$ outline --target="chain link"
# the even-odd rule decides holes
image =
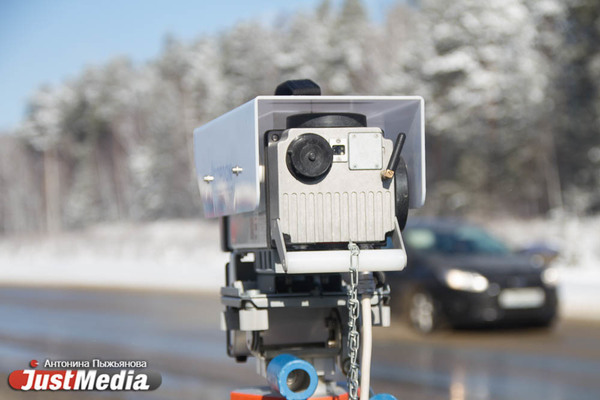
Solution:
[[[357,244],[350,242],[348,246],[351,255],[350,264],[350,287],[348,293],[348,307],[349,315],[348,326],[349,330],[348,337],[348,347],[349,351],[350,365],[347,376],[349,392],[349,400],[358,400],[359,376],[358,354],[359,350],[359,337],[358,322],[360,306],[358,298],[359,266],[359,256],[360,250]]]

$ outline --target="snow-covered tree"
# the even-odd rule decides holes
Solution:
[[[256,22],[244,22],[235,26],[220,38],[219,45],[221,52],[221,60],[220,67],[223,74],[226,78],[226,92],[224,102],[225,109],[231,109],[260,94],[272,94],[278,82],[279,76],[275,62],[278,51],[278,43],[274,31],[263,26]]]
[[[372,22],[362,0],[323,1],[314,10],[282,15],[272,25],[245,20],[218,34],[204,35],[188,43],[169,36],[156,60],[138,66],[123,57],[83,71],[80,75],[55,86],[41,88],[32,95],[28,114],[18,133],[19,145],[10,144],[20,165],[32,164],[23,180],[11,179],[11,162],[0,162],[0,183],[10,182],[12,193],[0,195],[0,231],[39,227],[32,222],[43,220],[47,229],[82,226],[101,220],[199,216],[200,210],[191,146],[192,129],[260,94],[270,94],[283,79],[310,78],[320,84],[325,94],[359,94],[422,95],[426,101],[429,212],[506,212],[537,215],[562,206],[580,211],[600,209],[600,86],[600,4],[595,0],[512,0],[398,1],[390,10],[383,25]],[[8,218],[10,211],[23,212],[15,193],[34,193],[37,199],[28,203],[27,212],[43,218]],[[5,147],[1,157],[12,153]]]
[[[547,97],[551,92],[552,69],[548,67],[547,60],[540,51],[538,26],[536,16],[523,0],[498,0],[483,2],[472,0],[450,2],[423,1],[423,9],[435,50],[431,58],[424,63],[423,70],[430,98],[427,120],[430,134],[451,136],[453,158],[443,164],[453,164],[455,168],[445,169],[445,179],[459,181],[465,207],[471,209],[488,209],[491,199],[503,200],[510,211],[515,211],[513,193],[518,193],[519,207],[525,213],[539,213],[548,209],[548,177],[538,154],[541,135],[547,134],[540,129],[539,118],[541,112],[547,105]],[[433,138],[433,145],[440,140]]]
[[[560,72],[556,81],[561,96],[557,99],[554,114],[559,120],[558,125],[560,130],[557,140],[558,162],[567,202],[578,212],[593,211],[600,211],[600,115],[600,17],[600,3],[595,0],[569,0],[565,2],[566,16],[564,34],[564,45],[560,49]]]

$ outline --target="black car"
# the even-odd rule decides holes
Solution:
[[[454,327],[472,325],[507,323],[542,326],[550,326],[556,317],[557,309],[557,272],[555,268],[540,265],[530,257],[511,252],[506,245],[477,226],[457,221],[433,219],[418,219],[410,222],[403,233],[408,259],[407,267],[401,272],[389,273],[387,278],[392,288],[395,299],[393,304],[417,331],[428,333],[443,325]]]

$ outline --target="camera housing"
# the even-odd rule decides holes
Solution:
[[[349,255],[346,244],[351,240],[361,245],[361,271],[385,271],[402,269],[407,261],[400,232],[409,207],[418,208],[424,203],[425,193],[424,128],[424,101],[417,96],[261,96],[194,130],[194,155],[205,217],[222,217],[222,246],[224,250],[241,253],[253,252],[256,257],[255,268],[263,272],[297,274],[347,272]],[[391,158],[396,137],[400,131],[406,134],[401,164],[404,171],[389,180],[381,177]]]
[[[194,152],[197,176],[205,217],[221,219],[221,248],[231,254],[225,269],[225,286],[221,287],[222,329],[226,331],[227,354],[242,363],[250,356],[256,357],[258,372],[269,378],[267,366],[280,355],[299,357],[314,366],[318,381],[315,397],[344,393],[335,383],[340,371],[347,375],[351,364],[349,294],[358,292],[365,306],[371,305],[372,326],[390,326],[390,291],[382,271],[401,270],[407,263],[401,232],[410,208],[420,208],[425,197],[424,100],[416,96],[320,96],[320,88],[312,80],[286,81],[277,87],[276,96],[260,96],[194,130]],[[352,262],[359,277],[355,283],[350,272]]]

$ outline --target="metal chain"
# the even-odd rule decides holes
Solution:
[[[359,376],[359,366],[358,362],[359,342],[358,320],[359,316],[360,304],[358,298],[359,264],[359,256],[360,250],[357,244],[350,242],[348,246],[351,255],[350,264],[350,287],[348,293],[348,307],[349,315],[348,326],[349,330],[348,335],[348,344],[350,363],[347,377],[349,392],[349,400],[358,400]]]

